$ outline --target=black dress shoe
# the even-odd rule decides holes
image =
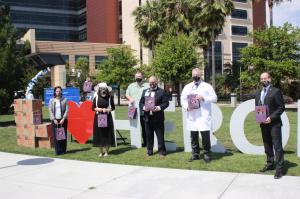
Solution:
[[[206,163],[209,163],[211,160],[211,158],[208,154],[204,154],[204,158],[203,158]]]
[[[283,175],[282,172],[276,172],[274,176],[274,179],[278,179],[282,178]]]
[[[258,171],[263,172],[264,172],[272,170],[274,170],[274,167],[272,166],[266,166],[268,165],[264,166],[263,168]]]
[[[193,162],[195,160],[199,160],[201,158],[197,157],[192,157],[187,161],[189,162]]]

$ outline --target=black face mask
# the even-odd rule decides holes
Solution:
[[[156,83],[152,83],[151,82],[150,87],[152,90],[156,88],[157,86],[157,84]]]
[[[135,78],[136,82],[140,83],[141,81],[142,83],[142,78],[136,78],[136,80]]]
[[[101,96],[104,97],[108,94],[107,93],[106,90],[101,90],[100,93]]]
[[[265,87],[269,86],[270,84],[270,82],[268,81],[261,81],[262,86]]]
[[[197,82],[200,81],[200,77],[198,76],[194,76],[192,77],[193,81]]]

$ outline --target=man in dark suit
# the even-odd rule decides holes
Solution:
[[[284,112],[285,106],[282,93],[279,89],[274,87],[270,84],[271,82],[271,75],[267,72],[263,72],[260,76],[260,81],[264,89],[259,90],[256,94],[255,99],[255,105],[258,106],[262,105],[266,105],[268,110],[267,113],[267,117],[266,121],[260,124],[265,151],[267,158],[267,163],[264,167],[260,172],[265,172],[269,170],[273,170],[275,163],[276,171],[274,176],[275,180],[281,178],[283,174],[283,167],[284,159],[282,143],[282,134],[281,130],[282,122],[280,116]],[[275,160],[274,157],[274,151],[275,153]]]
[[[159,88],[157,84],[157,79],[154,75],[149,78],[149,84],[150,88],[143,91],[142,96],[140,100],[140,108],[145,111],[144,112],[144,116],[143,118],[145,123],[145,127],[147,142],[147,152],[148,156],[149,156],[153,155],[154,135],[154,130],[155,132],[157,137],[158,143],[158,149],[159,155],[163,157],[164,156],[166,155],[166,150],[164,140],[164,109],[166,109],[169,105],[168,97],[163,89]],[[153,97],[154,99],[154,108],[150,110],[147,108],[149,108],[145,102],[145,99],[149,97]]]

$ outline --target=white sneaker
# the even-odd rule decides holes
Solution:
[[[101,153],[97,156],[100,157],[104,156],[103,155],[103,153]]]
[[[108,155],[108,153],[105,153],[104,156],[107,157]]]

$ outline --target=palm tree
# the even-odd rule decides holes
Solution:
[[[196,29],[196,35],[199,35],[202,40],[198,41],[200,45],[207,49],[207,57],[209,61],[209,51],[208,49],[211,44],[212,54],[212,85],[215,89],[215,50],[214,52],[215,39],[222,30],[226,20],[226,16],[231,13],[234,8],[234,5],[231,0],[225,0],[222,2],[219,0],[205,0],[206,4],[204,5],[201,13],[196,13],[193,19],[195,23]]]
[[[164,11],[159,0],[155,0],[151,1],[147,0],[145,4],[136,8],[133,13],[135,17],[135,29],[138,31],[141,43],[146,47],[149,47],[153,52],[157,42],[163,31],[163,22],[162,18]]]
[[[210,46],[210,44],[214,45],[214,41],[216,37],[221,31],[225,23],[226,17],[233,10],[234,6],[231,0],[153,0],[151,1],[147,0],[145,4],[137,8],[133,13],[135,17],[135,28],[139,31],[140,38],[144,45],[144,46],[149,47],[153,51],[157,42],[162,38],[164,34],[178,35],[178,34],[182,33],[193,36],[195,44],[202,48]],[[213,86],[214,84],[214,68],[213,66]],[[214,50],[213,52],[213,59],[214,57]]]
[[[278,5],[283,2],[286,1],[290,1],[290,2],[293,0],[253,0],[256,2],[265,1],[266,3],[266,1],[268,2],[269,12],[270,22],[270,26],[273,26],[273,7],[274,5]]]

